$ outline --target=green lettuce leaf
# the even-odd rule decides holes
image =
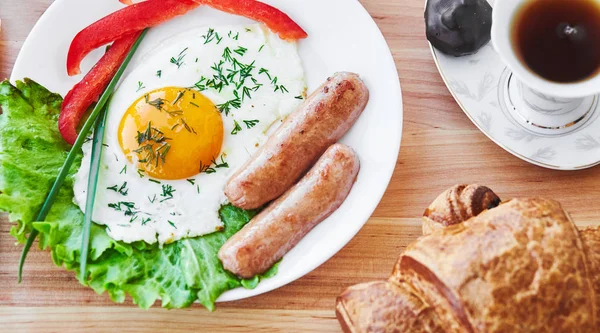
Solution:
[[[70,149],[62,139],[57,127],[57,119],[62,99],[28,78],[14,86],[7,81],[0,83],[0,106],[3,112],[0,116],[0,211],[8,212],[10,221],[17,224],[12,227],[11,232],[18,242],[23,243],[34,228],[40,232],[39,245],[41,249],[50,249],[54,263],[76,273],[79,279],[79,257],[82,236],[83,214],[73,202],[73,177],[82,161],[79,156],[45,221],[33,221]],[[106,292],[114,302],[123,302],[128,293],[141,308],[150,308],[159,298],[165,308],[180,308],[188,306],[197,300],[212,312],[216,300],[223,292],[241,286],[253,289],[261,279],[276,274],[276,266],[261,277],[243,281],[225,270],[217,256],[218,251],[227,239],[237,232],[255,215],[257,211],[244,211],[229,205],[221,207],[220,214],[225,226],[224,231],[201,237],[181,240],[161,248],[141,242],[129,244],[113,240],[105,231],[105,227],[93,224],[91,230],[90,250],[87,268],[89,279],[80,283],[89,286],[98,293]]]

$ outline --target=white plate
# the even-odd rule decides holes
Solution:
[[[329,259],[351,240],[366,222],[380,201],[392,176],[399,151],[403,120],[401,89],[394,61],[390,51],[379,29],[364,8],[355,0],[269,0],[265,2],[276,6],[288,14],[308,32],[309,38],[300,42],[299,48],[306,74],[309,91],[315,89],[330,75],[338,71],[352,71],[360,74],[370,89],[371,99],[363,115],[342,141],[355,149],[360,156],[361,170],[357,181],[349,197],[339,210],[309,233],[283,260],[275,277],[265,280],[254,290],[236,289],[223,294],[218,301],[236,300],[264,293],[289,283],[310,272]],[[11,81],[30,77],[53,91],[65,94],[82,76],[68,78],[65,67],[67,49],[76,33],[94,21],[122,7],[118,0],[56,0],[38,22],[24,44],[13,69]],[[150,30],[129,67],[134,68],[139,61],[140,56],[171,35],[199,26],[250,23],[247,19],[221,13],[206,7],[201,7],[191,12]],[[102,51],[98,50],[86,58],[82,65],[82,71],[86,72],[101,56]]]
[[[508,83],[513,75],[504,64],[490,42],[475,54],[462,57],[455,57],[446,55],[431,46],[431,51],[439,72],[451,93],[459,105],[472,122],[490,139],[508,152],[525,161],[545,168],[561,170],[576,170],[588,168],[600,164],[600,108],[596,107],[596,111],[589,117],[581,127],[567,133],[556,135],[543,135],[524,126],[514,116],[507,106],[505,95]],[[488,0],[492,5],[494,1]],[[594,106],[598,104],[596,99]]]

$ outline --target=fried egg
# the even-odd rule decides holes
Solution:
[[[122,82],[111,99],[105,126],[104,146],[93,217],[95,223],[106,226],[108,234],[114,239],[130,243],[138,241],[163,244],[189,237],[195,237],[222,230],[223,224],[219,217],[219,208],[228,201],[223,192],[226,181],[267,140],[268,136],[305,98],[306,84],[296,43],[282,40],[261,24],[245,26],[199,28],[166,40],[146,55]],[[83,146],[83,160],[74,182],[74,202],[84,211],[89,173],[91,141]]]

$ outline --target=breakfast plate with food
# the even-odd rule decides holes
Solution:
[[[127,297],[146,309],[160,299],[163,307],[180,308],[199,302],[212,311],[216,302],[241,299],[270,291],[300,278],[332,257],[362,228],[383,196],[396,164],[402,132],[402,97],[397,71],[388,46],[374,22],[358,1],[148,0],[140,2],[56,0],[40,19],[21,49],[9,81],[0,82],[0,162],[0,210],[8,212],[14,225],[10,233],[24,246],[20,269],[27,280],[26,256],[34,241],[51,252],[54,263],[76,273],[80,282],[120,303]]]

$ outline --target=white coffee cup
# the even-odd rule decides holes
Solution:
[[[509,109],[522,119],[525,124],[530,127],[532,131],[544,134],[563,134],[580,126],[596,111],[600,89],[600,73],[581,81],[570,83],[561,83],[548,80],[533,72],[522,60],[517,53],[513,39],[513,33],[514,21],[523,5],[532,1],[530,0],[496,0],[493,11],[493,21],[491,35],[493,45],[502,60],[513,74],[515,78],[507,89],[507,99],[511,104]]]

